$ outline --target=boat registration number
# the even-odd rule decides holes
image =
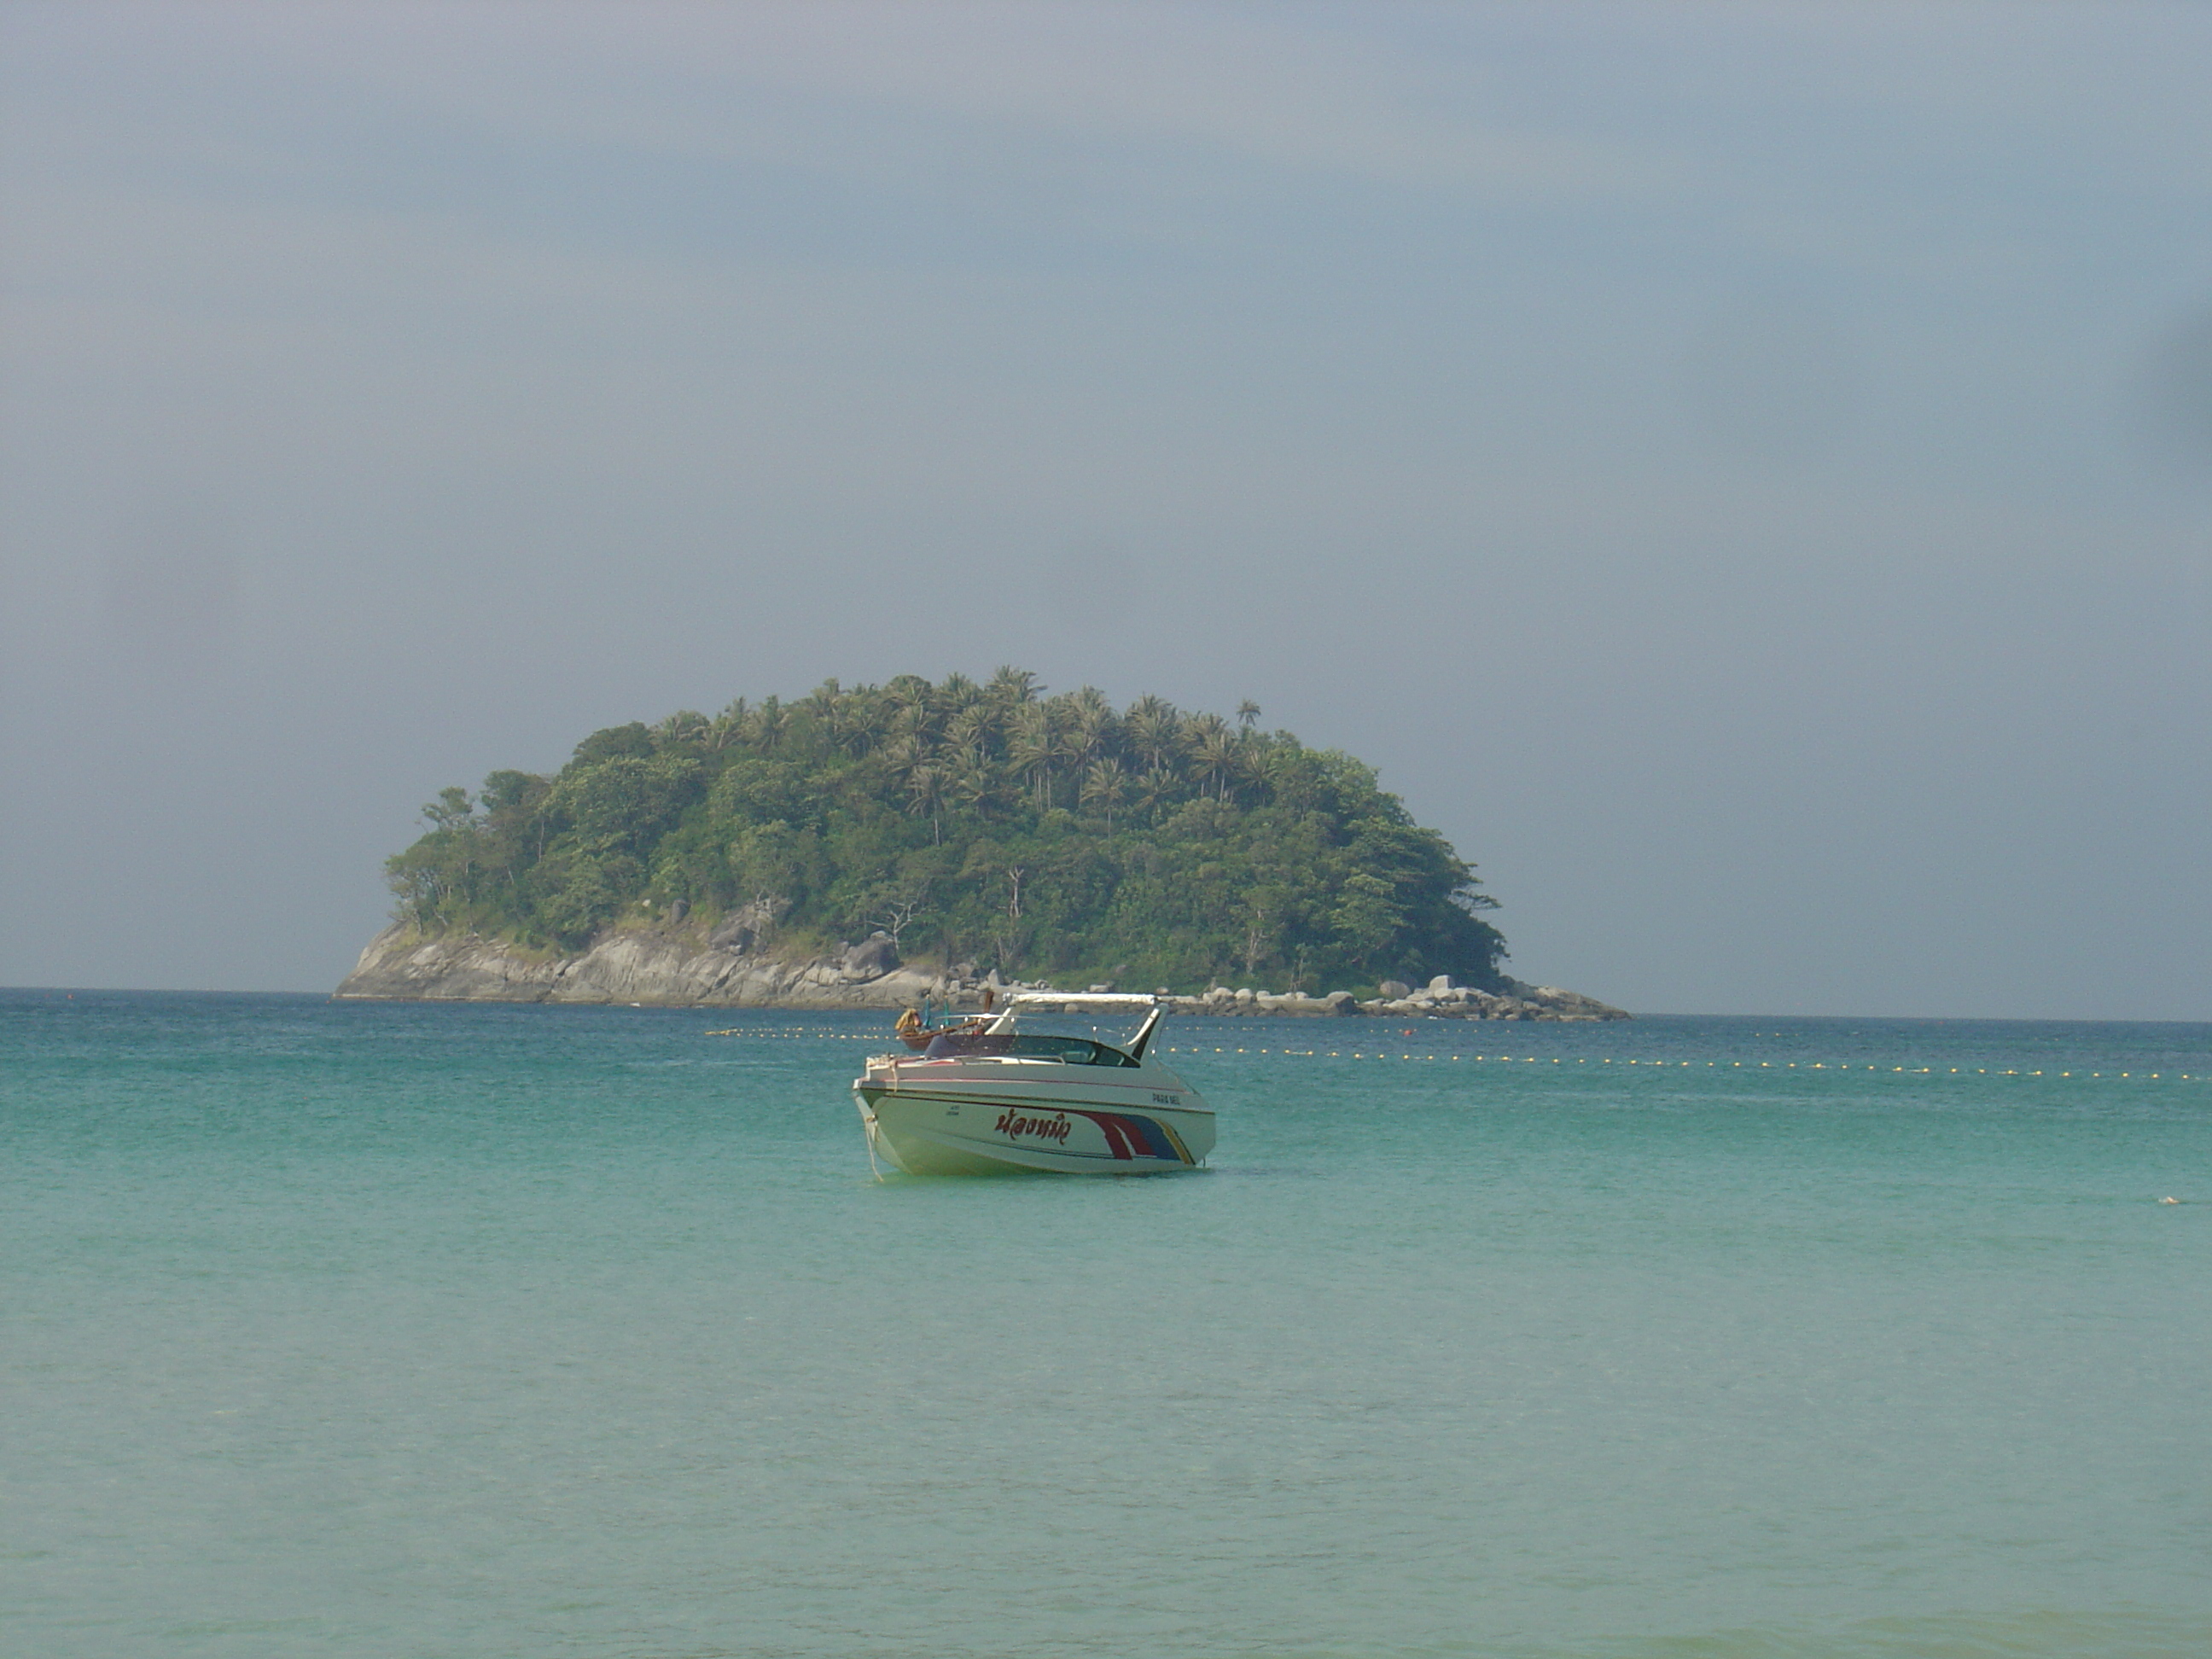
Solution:
[[[1181,1104],[1180,1095],[1172,1093],[1153,1092],[1151,1097],[1154,1104],[1179,1107]]]

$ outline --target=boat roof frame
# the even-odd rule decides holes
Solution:
[[[1073,1009],[1085,1007],[1148,1011],[1144,1024],[1123,1050],[1131,1059],[1141,1061],[1163,1016],[1169,1011],[1170,1000],[1154,994],[1118,993],[1059,993],[1028,991],[1009,994],[990,1030],[1011,1030],[1015,1013],[1023,1007]]]

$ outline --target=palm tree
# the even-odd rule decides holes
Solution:
[[[1173,705],[1155,696],[1146,695],[1132,704],[1123,720],[1123,732],[1127,742],[1151,769],[1163,769],[1177,750],[1179,719]]]
[[[1050,707],[1032,703],[1023,708],[1010,732],[1007,745],[1008,759],[1018,771],[1028,774],[1041,804],[1039,811],[1049,811],[1051,763],[1057,751],[1056,735]]]
[[[1248,732],[1253,729],[1261,717],[1261,710],[1257,703],[1248,698],[1240,702],[1236,710],[1236,717],[1239,726]]]
[[[1235,763],[1237,740],[1227,724],[1218,714],[1208,714],[1187,720],[1184,723],[1185,738],[1199,767],[1202,781],[1210,781],[1214,783],[1218,799],[1227,799],[1228,781]]]
[[[934,699],[938,706],[948,713],[956,713],[968,708],[981,696],[981,691],[973,680],[963,675],[955,672],[951,674],[936,688]]]
[[[933,845],[941,845],[940,815],[945,799],[946,781],[943,773],[932,765],[916,765],[906,776],[906,789],[909,798],[908,811],[917,814],[927,812],[932,823]]]
[[[1073,763],[1079,768],[1085,767],[1104,753],[1113,732],[1115,716],[1110,702],[1095,687],[1085,686],[1068,699],[1067,740],[1066,750]]]
[[[1103,757],[1092,761],[1083,775],[1080,795],[1081,803],[1102,807],[1109,835],[1112,832],[1114,811],[1127,799],[1127,770],[1119,759]]]
[[[747,726],[749,708],[746,699],[739,697],[728,705],[709,725],[703,742],[710,752],[720,752],[732,744],[743,740]]]
[[[933,723],[932,710],[927,702],[913,702],[890,699],[887,702],[891,711],[888,721],[889,731],[896,737],[919,736],[927,733]]]
[[[994,674],[985,689],[985,695],[1003,707],[1016,707],[1035,702],[1044,689],[1033,672],[1002,665]]]
[[[781,745],[787,729],[789,717],[776,696],[771,696],[765,699],[754,713],[752,738],[755,746],[764,751],[772,751]]]
[[[664,750],[700,738],[707,735],[708,723],[705,716],[695,711],[683,710],[665,718],[651,729],[656,750]]]
[[[1159,808],[1175,797],[1182,784],[1181,778],[1168,769],[1158,766],[1146,769],[1137,779],[1134,805],[1150,818],[1155,817]]]
[[[1282,754],[1273,739],[1248,732],[1239,734],[1232,760],[1233,775],[1267,795],[1271,793]]]
[[[865,726],[858,695],[843,691],[837,678],[829,678],[805,699],[803,705],[825,748],[858,753],[858,747],[865,745]]]
[[[841,745],[848,754],[862,756],[880,744],[889,726],[890,705],[878,689],[866,684],[853,688],[845,695],[842,712]]]
[[[885,684],[882,695],[896,709],[917,708],[927,709],[933,699],[935,689],[921,676],[908,673],[896,676]]]
[[[1085,744],[1079,732],[1073,726],[1064,726],[1056,728],[1054,734],[1052,753],[1054,762],[1063,763],[1066,773],[1079,783],[1085,764],[1086,757],[1091,751]],[[1048,809],[1052,804],[1048,798]]]
[[[972,703],[961,708],[946,724],[945,740],[957,749],[986,751],[994,733],[994,726],[988,711],[979,705]]]
[[[932,746],[924,734],[915,731],[898,731],[880,750],[880,756],[891,778],[901,781],[908,780],[915,770],[927,764],[932,752]]]
[[[1000,780],[988,757],[978,749],[962,750],[947,781],[947,791],[955,800],[965,805],[980,817],[988,817],[988,809],[999,794]]]

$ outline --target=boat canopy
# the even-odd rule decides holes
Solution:
[[[1029,992],[1012,993],[1003,1006],[1003,1011],[987,1030],[994,1036],[1010,1033],[1016,1030],[1017,1017],[1023,1009],[1073,1011],[1094,1009],[1132,1012],[1142,1011],[1146,1016],[1139,1030],[1127,1043],[1124,1051],[1132,1060],[1140,1060],[1169,1004],[1166,1000],[1152,994]]]

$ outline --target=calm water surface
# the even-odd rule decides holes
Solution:
[[[873,1181],[846,1085],[880,1021],[665,1011],[341,1006],[313,999],[0,993],[0,1650],[27,1655],[474,1659],[478,1656],[1607,1656],[1607,1659],[2203,1654],[2212,1635],[2212,1026],[1668,1018],[1606,1028],[1183,1020],[1164,1041],[1224,1115],[1212,1170],[1161,1181]]]

